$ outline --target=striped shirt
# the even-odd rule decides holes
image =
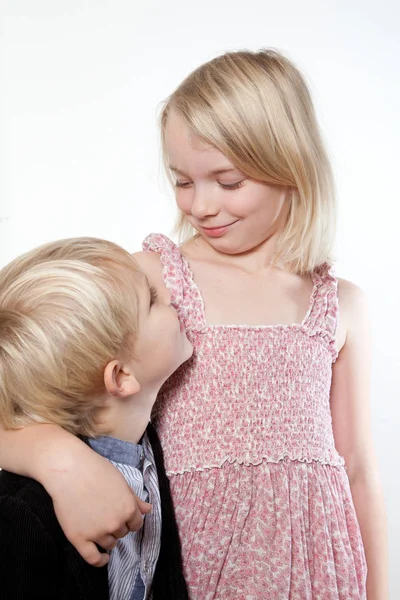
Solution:
[[[97,453],[105,457],[120,471],[135,494],[141,499],[152,504],[152,511],[145,515],[143,527],[138,532],[130,532],[123,538],[119,540],[116,546],[111,552],[108,567],[108,575],[110,600],[146,600],[151,597],[150,591],[153,577],[160,550],[161,536],[161,506],[157,474],[151,446],[146,433],[141,444],[134,444],[116,439],[109,436],[102,436],[96,439],[90,439],[89,444]]]

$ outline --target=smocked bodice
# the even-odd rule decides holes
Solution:
[[[187,262],[176,245],[163,235],[155,234],[146,239],[143,249],[158,252],[162,260],[164,281],[171,293],[172,301],[188,331],[188,336],[194,347],[193,357],[172,376],[162,389],[154,411],[154,418],[163,446],[169,475],[221,466],[226,462],[257,465],[264,460],[275,463],[286,459],[340,466],[344,463],[334,446],[330,407],[330,392],[333,362],[336,358],[335,339],[338,313],[337,302],[337,282],[326,265],[313,272],[313,290],[308,311],[302,323],[285,326],[207,326],[202,298]]]

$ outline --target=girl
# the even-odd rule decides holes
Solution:
[[[103,600],[188,599],[186,585],[182,575],[179,538],[160,446],[156,433],[150,425],[145,432],[153,404],[161,385],[174,370],[190,357],[192,349],[169,301],[159,302],[131,256],[113,243],[91,238],[74,238],[48,244],[16,259],[0,273],[0,419],[3,426],[12,429],[33,423],[55,423],[76,435],[88,436],[87,443],[97,452],[110,460],[141,499],[139,503],[145,517],[143,529],[120,539],[111,553],[109,568],[97,569],[87,564],[66,539],[56,519],[50,496],[39,483],[4,471],[0,472],[0,576],[2,597],[18,600],[40,599]]]
[[[365,299],[354,285],[335,278],[330,269],[335,220],[335,209],[332,176],[307,87],[296,67],[276,51],[228,53],[198,68],[171,95],[162,112],[162,139],[167,168],[176,189],[180,230],[187,240],[180,248],[162,235],[150,235],[137,258],[150,280],[164,295],[168,291],[194,347],[194,357],[163,385],[153,419],[163,444],[181,538],[185,571],[192,600],[350,600],[383,600],[387,599],[385,523],[370,433],[368,406],[369,346]],[[136,521],[138,510],[115,475],[90,451],[54,428],[42,434],[38,425],[17,433],[2,433],[1,464],[39,479],[53,497],[60,522],[72,542],[93,565],[102,561],[91,542],[100,542],[122,523]],[[94,492],[98,494],[92,519],[84,500]],[[74,517],[69,514],[70,506],[80,506]]]

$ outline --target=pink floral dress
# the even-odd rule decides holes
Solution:
[[[159,253],[163,266],[163,277],[194,347],[194,356],[165,383],[155,408],[154,420],[163,445],[182,542],[185,572],[192,600],[365,600],[366,565],[362,543],[343,460],[335,449],[330,410],[332,363],[336,360],[335,337],[338,317],[337,282],[325,266],[312,273],[314,286],[308,312],[302,323],[285,326],[207,326],[202,298],[187,262],[176,245],[162,234],[152,234],[144,241],[144,249]]]

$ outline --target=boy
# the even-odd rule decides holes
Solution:
[[[3,471],[0,474],[0,582],[3,598],[15,600],[40,599],[106,600],[183,599],[188,597],[182,571],[179,539],[161,449],[155,431],[148,425],[152,407],[162,383],[192,354],[192,348],[168,299],[160,299],[129,254],[111,242],[90,238],[76,238],[48,244],[16,259],[0,272],[0,423],[2,427],[15,429],[34,423],[55,423],[83,439],[118,468],[135,494],[144,517],[143,527],[136,532],[123,531],[124,539],[113,541],[108,567],[97,569],[87,564],[68,541],[58,523],[50,497],[38,482]]]

